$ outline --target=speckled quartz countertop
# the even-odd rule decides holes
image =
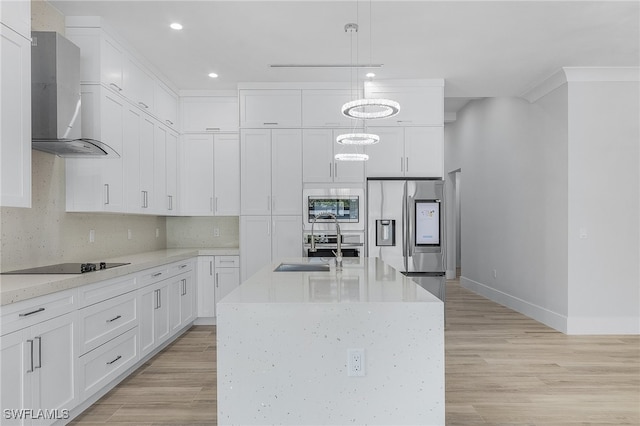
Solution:
[[[376,258],[345,259],[342,271],[314,272],[273,272],[282,260],[260,270],[219,302],[216,308],[217,336],[218,424],[279,424],[283,425],[352,424],[396,425],[403,424],[445,425],[444,378],[444,337],[443,302],[393,268]],[[313,262],[318,258],[304,259],[285,259],[290,263]],[[359,353],[358,367],[353,367],[352,352]]]
[[[377,258],[344,258],[342,271],[336,271],[334,259],[314,258],[292,258],[282,259],[259,271],[247,280],[238,288],[218,303],[314,303],[318,302],[351,303],[373,302],[378,303],[417,302],[436,303],[441,301],[411,280]],[[330,263],[330,272],[275,272],[274,269],[282,262],[287,263]]]
[[[127,262],[131,264],[105,270],[81,274],[0,275],[0,305],[5,305],[56,292],[122,276],[151,268],[201,255],[221,256],[226,255],[239,255],[239,248],[180,248],[178,249],[168,249],[141,253],[106,259],[93,260],[96,264],[101,261],[112,262]]]

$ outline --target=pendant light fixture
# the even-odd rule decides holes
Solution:
[[[393,117],[399,113],[400,109],[400,104],[392,100],[379,98],[377,99],[366,99],[362,99],[354,100],[343,105],[341,110],[343,115],[351,118],[368,120],[369,119],[377,119]],[[369,63],[371,63],[373,46],[372,31],[372,4],[369,0],[369,43],[370,53]],[[347,24],[344,31],[347,31],[347,26],[351,25],[355,25],[355,31],[358,31],[358,24]],[[358,0],[356,0],[356,9],[358,4]],[[358,56],[358,52],[356,49],[356,56]]]
[[[338,144],[346,146],[351,146],[356,152],[342,152],[335,155],[334,158],[339,161],[367,161],[369,157],[367,154],[357,152],[357,150],[358,146],[371,145],[379,142],[379,136],[374,134],[365,133],[356,131],[356,125],[354,124],[352,132],[338,135],[336,141]],[[353,55],[354,33],[357,33],[358,29],[358,24],[354,23],[347,23],[344,28],[345,32],[350,32],[351,62],[353,65]],[[353,79],[354,68],[350,68],[350,77],[352,90],[354,90]],[[357,85],[357,77],[356,79],[356,87]],[[357,92],[357,87],[354,91]]]

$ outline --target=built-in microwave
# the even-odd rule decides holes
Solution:
[[[304,209],[304,215],[303,220],[305,229],[309,229],[316,218],[315,229],[333,229],[334,218],[317,216],[328,213],[335,216],[340,224],[341,229],[350,230],[359,230],[364,229],[365,214],[364,191],[358,188],[316,188],[312,189],[305,189],[303,195]]]

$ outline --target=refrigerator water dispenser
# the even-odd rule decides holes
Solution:
[[[395,220],[387,219],[377,219],[376,222],[376,246],[395,246]]]

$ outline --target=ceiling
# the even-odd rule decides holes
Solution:
[[[445,78],[446,110],[455,112],[470,98],[502,96],[518,96],[565,66],[596,67],[640,66],[640,5],[639,1],[429,1],[333,0],[313,1],[183,1],[67,1],[49,0],[63,15],[100,16],[115,30],[180,89],[235,89],[238,82],[331,82],[364,79],[362,69],[357,76],[348,68],[270,68],[270,64],[328,64],[381,63],[384,67],[374,70],[377,79],[408,79]],[[353,22],[360,24],[357,35],[344,31],[344,25]],[[169,29],[170,22],[180,22],[185,29],[178,31]],[[220,77],[213,80],[206,75],[215,71]]]

